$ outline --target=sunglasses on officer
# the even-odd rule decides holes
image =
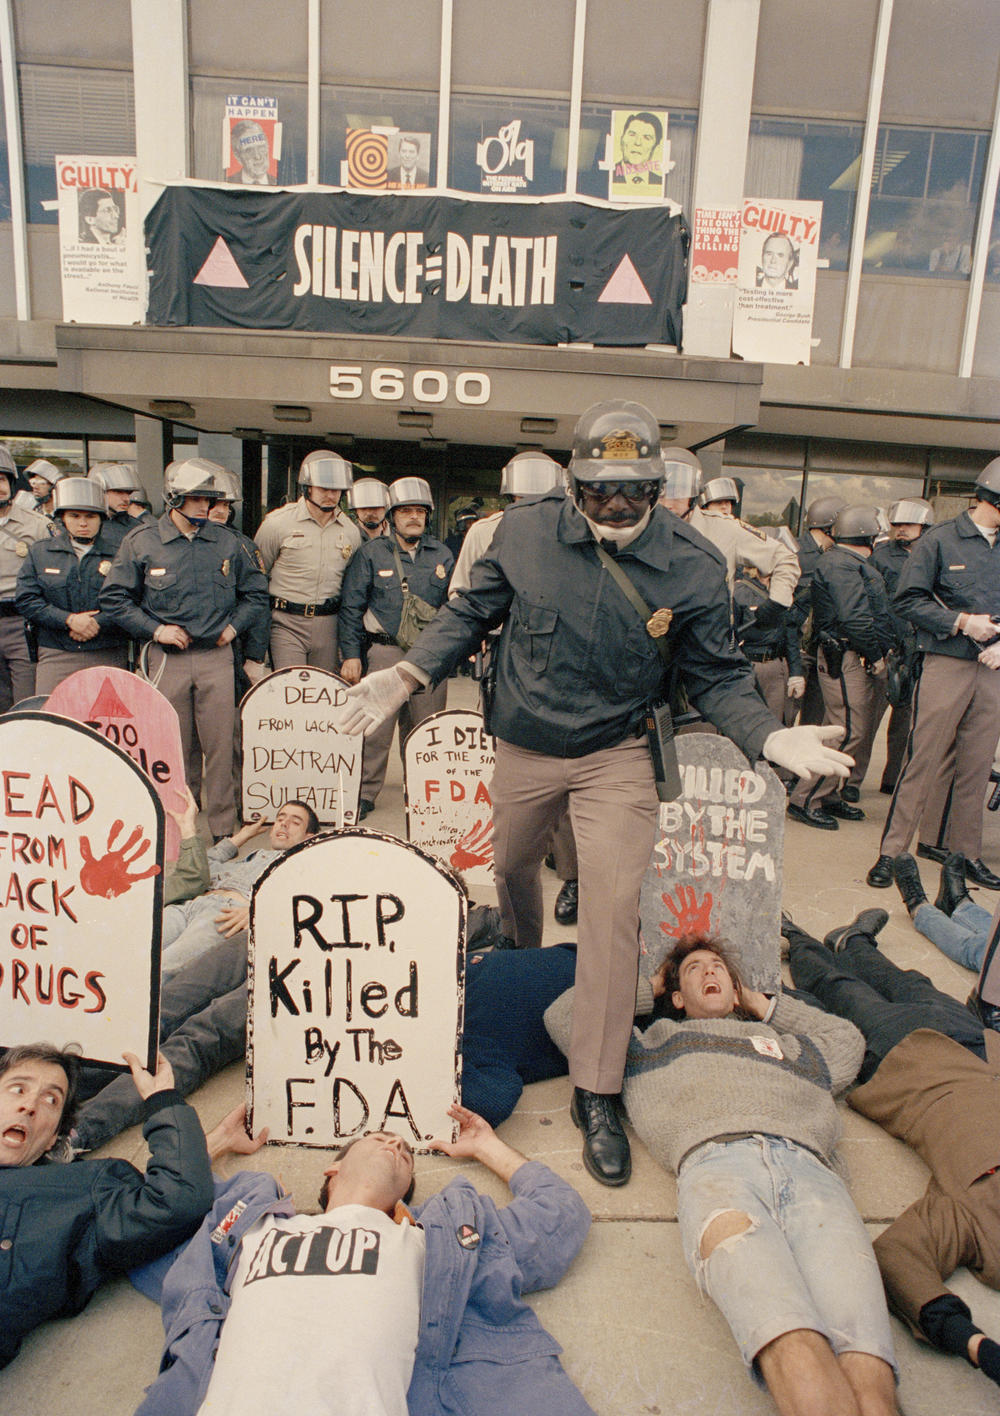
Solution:
[[[660,485],[658,481],[650,479],[634,482],[581,482],[580,486],[581,492],[601,502],[606,502],[619,495],[630,502],[641,502],[650,500],[657,495]]]

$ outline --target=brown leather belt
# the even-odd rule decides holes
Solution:
[[[302,604],[288,601],[283,598],[271,596],[270,601],[272,609],[295,616],[308,618],[328,616],[336,614],[340,607],[340,597],[332,597],[322,602],[310,604]]]

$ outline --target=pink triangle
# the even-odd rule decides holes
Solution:
[[[622,259],[598,299],[598,303],[616,303],[638,305],[652,305],[652,300],[627,253]]]
[[[105,718],[109,719],[118,718],[132,718],[133,714],[122,701],[111,682],[106,678],[103,682],[89,713],[89,718],[95,720]]]
[[[194,278],[193,283],[220,288],[249,288],[248,283],[223,238],[219,236],[199,272]]]

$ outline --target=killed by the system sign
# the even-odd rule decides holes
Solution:
[[[256,883],[251,905],[248,1064],[253,1129],[269,1126],[272,1141],[329,1147],[370,1131],[393,1129],[418,1147],[451,1125],[446,1110],[460,1095],[458,1076],[466,906],[465,894],[451,872],[417,848],[367,830],[350,830],[315,838],[283,855]]]

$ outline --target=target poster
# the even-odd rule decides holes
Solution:
[[[287,802],[304,802],[313,809],[322,825],[344,826],[357,820],[361,778],[363,736],[345,732],[343,725],[348,703],[346,682],[334,674],[317,668],[291,667],[268,675],[248,691],[240,705],[243,753],[242,776],[242,818],[273,821],[278,810]]]
[[[45,702],[45,711],[81,722],[124,751],[151,780],[166,812],[165,858],[169,863],[178,859],[180,839],[178,826],[169,813],[183,809],[186,775],[178,712],[151,683],[123,669],[95,667],[73,673],[57,687]]]
[[[154,1070],[157,1039],[163,851],[163,810],[152,783],[128,755],[82,724],[44,714],[17,712],[0,717],[0,952],[0,1045],[6,1047],[46,1040],[60,1047],[77,1043],[86,1059],[121,1068],[123,1050],[135,1052]]]
[[[246,95],[231,95],[226,98],[222,137],[222,168],[226,182],[247,186],[272,186],[276,184],[281,153],[281,124],[278,120],[278,104],[275,98]]]
[[[743,202],[732,345],[734,354],[753,361],[809,365],[811,357],[817,259],[823,203],[748,198]]]
[[[143,321],[146,287],[144,239],[139,207],[136,157],[56,156],[55,161],[58,199],[60,266],[64,321],[124,325]]]
[[[495,764],[495,739],[486,731],[482,715],[474,711],[446,710],[421,721],[407,736],[404,747],[404,794],[408,839],[444,861],[460,874],[467,885],[494,884],[492,828],[492,801],[489,788]]]
[[[658,835],[640,892],[640,913],[643,937],[651,968],[655,968],[677,940],[688,934],[701,933],[726,939],[750,987],[773,993],[779,984],[780,908],[786,793],[774,772],[762,759],[753,769],[730,739],[706,733],[684,733],[676,739],[682,793],[674,802],[660,803]]]
[[[460,1099],[460,1065],[467,900],[459,882],[441,863],[413,846],[375,832],[354,828],[301,843],[271,865],[254,886],[250,912],[248,1053],[249,1125],[254,1132],[268,1125],[272,1142],[329,1147],[370,1131],[393,1130],[420,1150],[436,1135],[455,1134],[447,1107]]]
[[[341,184],[347,187],[365,189],[415,190],[428,188],[430,178],[430,160],[431,134],[390,128],[349,129],[346,138],[346,157],[341,166]]]

